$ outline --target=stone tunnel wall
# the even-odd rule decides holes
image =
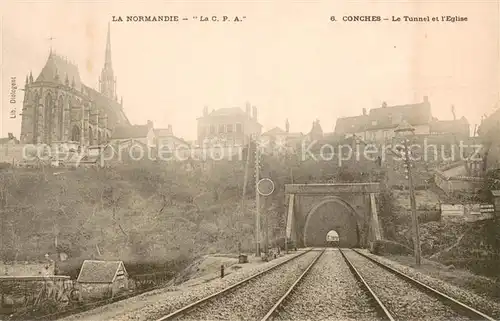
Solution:
[[[317,213],[312,215],[319,215],[323,217],[323,221],[328,222],[323,228],[339,228],[339,224],[347,224],[352,229],[351,233],[359,233],[359,246],[366,246],[368,242],[370,230],[370,219],[371,219],[369,194],[344,193],[340,193],[335,196],[317,195],[295,195],[294,213],[296,240],[298,246],[305,246],[304,241],[304,230],[306,223],[307,216],[315,206],[327,199],[332,199],[336,197],[349,204],[354,211],[355,220],[359,231],[355,231],[355,225],[353,226],[345,216],[349,212],[348,208],[333,200],[317,208]],[[326,219],[328,210],[333,211],[340,211],[344,214],[336,218],[334,213],[333,213],[331,222]],[[348,240],[344,238],[344,243],[352,246],[352,235]],[[317,230],[321,238],[329,231]],[[344,222],[336,225],[335,220]],[[315,218],[311,218],[310,222],[315,222]],[[339,235],[342,240],[342,235]]]

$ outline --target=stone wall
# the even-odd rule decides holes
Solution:
[[[446,193],[448,194],[454,192],[461,192],[476,193],[482,188],[483,184],[483,179],[476,177],[465,177],[467,176],[450,177],[437,170],[434,178],[436,185]]]
[[[55,262],[51,261],[45,262],[0,262],[0,276],[51,276],[55,275]]]

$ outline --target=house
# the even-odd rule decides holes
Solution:
[[[12,133],[8,133],[8,137],[0,138],[0,145],[12,145],[19,144],[20,142]]]
[[[82,294],[82,297],[90,299],[100,299],[112,297],[127,291],[129,286],[128,281],[128,274],[122,261],[109,261],[85,260],[83,263],[79,274],[77,280],[78,285]]]
[[[260,139],[263,146],[267,146],[272,149],[276,147],[282,148],[286,148],[291,151],[297,150],[301,143],[302,139],[305,139],[305,135],[300,132],[289,132],[289,124],[288,119],[285,124],[285,131],[279,127],[275,127],[265,133],[261,134]]]
[[[375,108],[370,110],[369,115],[363,108],[363,115],[354,117],[340,118],[337,121],[335,131],[337,135],[346,137],[355,135],[365,141],[384,142],[390,141],[395,135],[394,130],[404,119],[415,129],[414,133],[418,135],[426,135],[430,134],[430,125],[432,118],[430,103],[427,96],[424,96],[423,102],[412,104],[389,106],[384,102],[380,108]]]
[[[126,142],[131,140],[135,142],[139,142],[144,144],[150,147],[155,147],[155,134],[152,121],[148,121],[146,125],[133,125],[117,126],[114,131],[111,137],[111,143],[119,143]]]
[[[470,127],[469,123],[465,117],[463,117],[457,120],[438,120],[434,117],[430,123],[430,135],[453,135],[458,138],[464,139],[470,136]]]
[[[197,119],[198,123],[198,145],[202,146],[213,145],[231,146],[233,145],[242,146],[247,145],[251,138],[260,134],[262,129],[262,125],[258,123],[257,116],[257,108],[247,103],[245,112],[240,107],[224,108],[213,110],[210,114],[206,105],[203,110],[203,116]],[[252,114],[250,111],[252,108]]]

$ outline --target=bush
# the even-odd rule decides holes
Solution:
[[[389,254],[400,255],[413,255],[413,250],[409,248],[402,244],[393,241],[385,240],[378,240],[370,243],[370,252],[376,255],[385,255]]]

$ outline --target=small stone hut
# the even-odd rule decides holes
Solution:
[[[122,293],[128,291],[128,274],[122,261],[107,261],[85,260],[82,265],[77,281],[79,287],[83,298],[88,299],[103,299],[113,297]]]

